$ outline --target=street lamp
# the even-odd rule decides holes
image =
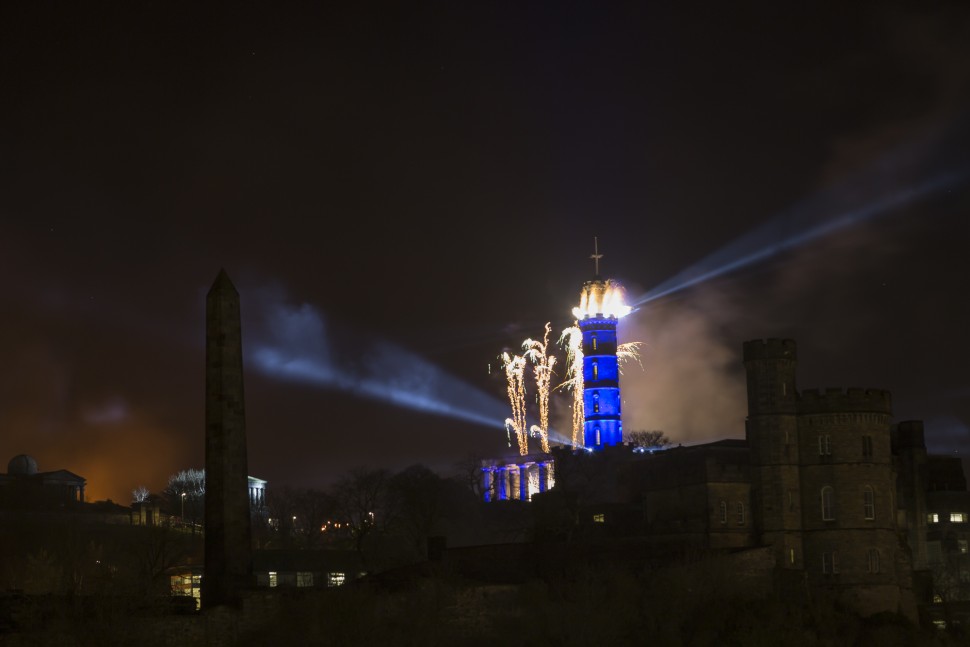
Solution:
[[[184,525],[184,505],[186,494],[186,492],[182,492],[180,496],[181,500],[181,511],[180,520]]]

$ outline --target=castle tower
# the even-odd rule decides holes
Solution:
[[[750,448],[752,500],[761,543],[775,546],[777,563],[784,568],[803,569],[802,521],[798,429],[798,405],[795,382],[796,364],[796,346],[793,340],[768,339],[750,341],[743,343],[743,358],[747,376],[748,412],[746,423],[746,437]]]
[[[596,274],[593,279],[584,283],[579,307],[572,309],[582,336],[583,370],[584,446],[589,449],[600,450],[605,447],[622,444],[621,397],[619,385],[619,368],[617,354],[617,320],[630,312],[630,307],[623,304],[623,294],[621,286],[612,280],[603,280],[599,275],[599,261],[602,256],[598,251],[598,241],[594,240],[594,258]]]
[[[205,572],[202,583],[202,608],[238,601],[240,590],[250,585],[251,567],[251,537],[244,402],[241,331],[239,295],[226,273],[221,269],[208,293],[206,303],[206,427],[205,450]]]

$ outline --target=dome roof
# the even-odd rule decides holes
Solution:
[[[7,470],[8,474],[29,475],[36,474],[38,470],[36,460],[30,456],[25,454],[21,454],[16,456],[9,461]]]

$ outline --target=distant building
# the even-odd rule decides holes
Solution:
[[[256,586],[262,588],[330,588],[342,585],[365,575],[360,555],[357,551],[347,550],[277,550],[257,550],[253,557],[253,571],[256,578]]]
[[[67,470],[58,470],[47,472],[39,472],[36,460],[29,455],[21,454],[12,458],[9,462],[6,474],[0,474],[0,507],[7,509],[15,508],[34,509],[54,509],[74,506],[84,502],[84,491],[86,480],[82,477]]]
[[[555,485],[533,497],[539,535],[646,541],[658,555],[688,550],[739,553],[768,550],[772,572],[761,578],[799,590],[825,592],[865,616],[885,611],[902,613],[915,621],[918,607],[925,611],[934,604],[970,601],[970,494],[959,458],[927,455],[921,421],[893,422],[890,393],[879,389],[796,390],[796,348],[794,340],[752,340],[742,345],[749,397],[745,439],[732,439],[641,454],[628,445],[608,446],[594,452],[565,447],[553,448],[549,463],[555,465]],[[486,492],[516,491],[515,472],[524,466],[485,462]]]

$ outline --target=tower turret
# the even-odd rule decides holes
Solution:
[[[802,568],[804,556],[801,534],[802,526],[800,505],[801,493],[798,430],[798,398],[795,387],[796,359],[796,344],[792,339],[749,340],[743,344],[743,358],[747,376],[748,412],[746,435],[751,454],[752,501],[759,513],[755,515],[761,542],[776,546],[776,561],[784,568]]]

